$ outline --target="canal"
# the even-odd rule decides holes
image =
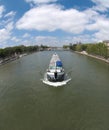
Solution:
[[[42,79],[45,72],[48,67],[51,57],[54,52],[52,51],[47,51],[43,52],[39,52],[23,57],[22,58],[7,64],[0,66],[0,130],[108,130],[109,128],[109,65],[101,61],[85,56],[77,54],[67,51],[56,51],[62,61],[64,66],[65,71],[70,75],[71,81],[67,85],[55,88],[55,87],[48,86],[42,83]]]

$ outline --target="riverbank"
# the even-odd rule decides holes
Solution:
[[[22,54],[10,57],[3,59],[0,60],[0,66],[8,63],[14,61],[27,55],[27,53],[23,53],[25,54]]]
[[[96,56],[89,54],[85,51],[80,52],[76,51],[75,52],[79,54],[84,55],[97,59],[105,62],[109,64],[109,59],[106,59],[102,57],[98,56]]]

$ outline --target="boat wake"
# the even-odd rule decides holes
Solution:
[[[49,85],[50,86],[57,87],[65,85],[72,79],[70,78],[68,78],[60,82],[52,82],[48,81],[47,76],[46,78],[46,73],[43,80],[42,78],[43,83]]]

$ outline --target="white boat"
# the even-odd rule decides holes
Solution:
[[[46,73],[46,74],[48,81],[53,82],[60,82],[64,80],[65,73],[63,67],[62,63],[58,55],[56,53],[54,54],[53,55],[50,62],[49,67]]]
[[[72,79],[69,79],[67,78],[65,73],[64,70],[62,63],[58,55],[56,53],[54,54],[53,54],[52,58],[51,58],[49,66],[44,76],[43,83],[47,84],[48,85],[57,87],[58,86],[63,86],[64,85]]]

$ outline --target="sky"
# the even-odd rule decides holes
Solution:
[[[66,44],[73,43],[81,42],[84,43],[89,43],[100,42],[104,40],[109,40],[109,0],[0,0],[0,48],[22,45],[28,46],[33,45],[42,45],[40,44],[51,46],[62,46]]]

